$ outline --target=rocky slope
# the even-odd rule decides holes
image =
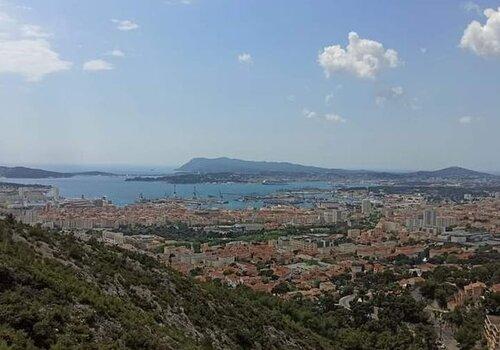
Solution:
[[[268,303],[269,298],[260,299],[258,295],[246,289],[233,290],[217,284],[201,285],[170,270],[155,259],[145,255],[103,245],[94,239],[84,242],[72,236],[28,227],[9,221],[0,221],[0,349],[32,349],[43,348],[68,349],[72,348],[101,349],[127,348],[136,349],[312,349],[332,348],[330,344],[323,338],[293,321],[282,317],[275,305]]]

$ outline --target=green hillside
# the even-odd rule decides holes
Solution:
[[[420,309],[413,303],[410,310],[400,300],[386,307],[387,318],[372,323],[336,306],[303,302],[284,302],[272,296],[253,292],[243,287],[232,289],[216,283],[199,284],[165,267],[155,259],[146,255],[104,245],[93,239],[83,242],[70,235],[28,227],[9,219],[0,221],[0,349],[255,349],[431,349],[429,330],[424,319],[419,319]],[[397,317],[391,316],[393,306],[399,308]]]

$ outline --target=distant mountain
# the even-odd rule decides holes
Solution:
[[[0,167],[0,176],[8,178],[48,178],[52,177],[55,178],[68,177],[71,175],[62,173],[43,170],[39,169],[35,169],[23,167]]]
[[[311,166],[307,166],[285,162],[249,161],[223,157],[214,159],[204,158],[194,158],[176,170],[181,172],[206,174],[223,173],[246,174],[246,175],[257,174],[278,174],[295,175],[300,174],[317,175],[321,177],[332,177],[374,179],[392,179],[396,180],[440,178],[442,179],[455,178],[471,179],[478,178],[493,178],[497,176],[489,174],[458,167],[451,167],[434,171],[419,171],[407,173],[396,173],[365,170],[355,170],[333,169]]]
[[[421,171],[413,172],[406,175],[410,176],[422,178],[464,178],[468,179],[473,178],[480,178],[497,177],[491,174],[476,171],[460,167],[449,167],[443,169],[432,171]]]
[[[284,162],[249,161],[229,158],[225,157],[211,159],[207,158],[194,158],[176,170],[184,172],[218,173],[237,173],[246,174],[271,172],[294,173],[327,173],[331,170],[329,169],[311,166],[307,166]]]
[[[83,176],[110,176],[115,174],[103,172],[95,171],[81,172],[67,173],[50,171],[39,169],[23,167],[10,167],[0,166],[0,177],[11,178],[66,178],[80,175]]]

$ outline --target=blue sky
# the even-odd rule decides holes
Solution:
[[[455,1],[283,1],[188,0],[109,1],[37,0],[20,2],[0,0],[0,162],[5,164],[156,165],[177,165],[197,156],[289,161],[329,167],[383,169],[433,169],[454,165],[492,171],[500,171],[500,1],[459,2]]]

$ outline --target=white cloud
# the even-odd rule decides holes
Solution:
[[[317,113],[313,111],[311,111],[306,108],[304,108],[302,112],[303,116],[308,119],[312,119],[317,117]]]
[[[317,113],[306,108],[304,108],[302,112],[303,116],[308,119],[323,120],[337,124],[344,123],[347,121],[347,120],[339,115],[334,113],[326,114],[322,116],[319,116],[318,113]]]
[[[295,102],[296,98],[295,95],[291,94],[293,95],[289,95],[285,98],[290,102]]]
[[[339,115],[337,114],[327,114],[324,116],[325,120],[335,123],[345,123],[347,120]]]
[[[471,124],[472,123],[480,120],[480,118],[471,116],[463,116],[458,119],[458,122],[463,125]]]
[[[385,104],[387,101],[387,97],[381,96],[376,96],[375,101],[376,105],[380,107],[386,106],[385,105]]]
[[[192,0],[166,0],[165,3],[171,5],[180,4],[185,5],[189,5],[193,4],[194,1]]]
[[[471,1],[467,1],[467,2],[461,4],[461,6],[465,11],[470,12],[474,12],[479,15],[480,15],[482,11],[481,7],[477,4]]]
[[[29,11],[33,10],[33,8],[29,6],[25,5],[17,5],[16,8],[22,10]]]
[[[83,70],[88,71],[97,71],[110,70],[114,69],[113,65],[110,63],[104,60],[100,59],[95,59],[97,60],[92,60],[88,61],[83,64]]]
[[[327,105],[331,105],[331,102],[332,104],[334,98],[334,94],[332,93],[330,93],[326,95],[324,101],[325,99],[325,104]]]
[[[124,52],[118,49],[114,49],[114,50],[108,52],[107,55],[117,57],[125,57],[125,56]]]
[[[117,29],[123,31],[127,31],[134,30],[139,28],[139,25],[136,23],[130,20],[124,20],[112,19],[111,21],[116,24],[117,24]]]
[[[32,82],[41,80],[45,76],[49,74],[70,69],[73,63],[67,61],[61,60],[56,52],[52,50],[49,42],[44,39],[25,39],[23,40],[16,40],[0,41],[0,74],[9,73],[22,75],[26,80]]]
[[[0,35],[0,74],[15,74],[23,76],[26,80],[32,82],[41,80],[47,75],[58,72],[67,70],[71,68],[72,63],[61,59],[58,53],[52,49],[51,44],[48,39],[51,35],[45,32],[40,26],[22,23],[3,12],[0,12],[0,24],[3,31]]]
[[[391,90],[392,93],[395,97],[403,95],[404,91],[404,90],[402,86],[394,86],[396,87],[392,87]]]
[[[460,46],[461,48],[468,49],[480,56],[500,56],[500,6],[496,11],[493,9],[485,9],[484,14],[487,18],[486,24],[482,25],[477,21],[472,21],[465,30],[461,39]]]
[[[242,53],[237,56],[239,62],[243,64],[251,64],[253,63],[253,59],[251,55],[247,53]]]
[[[426,54],[428,50],[427,48],[423,47],[422,48],[421,46],[420,51],[422,54]]]
[[[459,118],[458,122],[461,124],[470,124],[472,121],[472,117],[470,116],[466,116]]]
[[[407,101],[406,101],[405,105],[411,109],[414,110],[418,110],[422,109],[422,107],[418,98],[415,97],[411,99]]]
[[[22,26],[21,29],[22,36],[32,38],[47,38],[52,36],[52,34],[45,32],[40,26],[27,24]]]
[[[380,71],[386,68],[395,68],[401,64],[397,52],[392,49],[385,49],[381,43],[371,40],[360,38],[356,32],[350,32],[348,36],[349,42],[345,50],[339,45],[334,45],[325,47],[318,57],[318,63],[322,66],[327,77],[329,77],[333,74],[342,71],[350,73],[361,78],[375,78]]]
[[[395,87],[386,88],[381,91],[380,90],[375,98],[375,102],[377,106],[381,107],[385,106],[386,102],[391,101],[397,101],[401,99],[403,97],[404,93],[404,88],[401,86],[393,86]]]

